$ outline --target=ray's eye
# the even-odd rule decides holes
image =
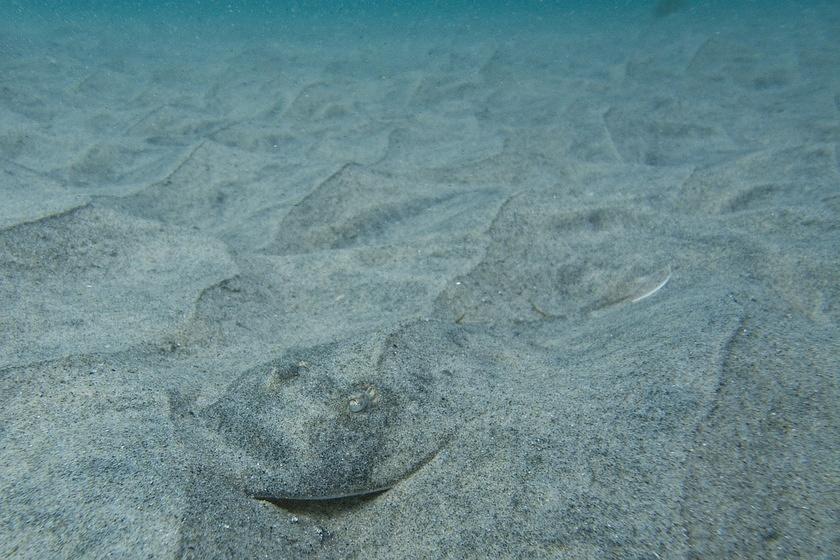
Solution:
[[[377,395],[376,389],[373,386],[369,385],[360,390],[351,394],[348,399],[348,410],[352,413],[360,413],[367,409],[373,402]]]
[[[274,363],[268,366],[266,373],[265,388],[269,392],[279,390],[288,382],[300,376],[304,371],[309,369],[310,365],[307,361],[301,360],[293,364],[283,363]]]
[[[367,408],[369,402],[369,398],[365,392],[360,392],[352,394],[349,398],[348,408],[350,412],[355,413],[361,412]]]

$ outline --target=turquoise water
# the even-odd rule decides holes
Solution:
[[[205,38],[225,38],[238,33],[248,37],[299,34],[321,33],[324,41],[337,34],[349,45],[362,44],[373,33],[401,38],[419,34],[442,33],[484,39],[526,34],[530,32],[583,33],[614,29],[617,40],[629,32],[644,32],[652,26],[667,25],[688,31],[698,27],[720,25],[730,28],[742,24],[745,33],[767,33],[750,27],[777,21],[781,25],[806,24],[820,13],[837,13],[836,2],[738,2],[681,0],[619,1],[507,1],[495,2],[461,1],[343,2],[275,2],[256,0],[244,2],[197,0],[186,2],[158,2],[83,0],[34,2],[14,0],[0,6],[0,29],[6,34],[2,39],[8,44],[15,31],[31,31],[56,25],[78,25],[107,32],[118,30],[129,38],[136,33],[148,38],[149,30],[164,39],[187,31]]]
[[[257,1],[242,2],[224,1],[156,2],[78,0],[70,1],[25,2],[18,1],[6,2],[0,11],[8,24],[16,21],[81,23],[108,22],[125,24],[137,23],[218,25],[221,32],[226,25],[245,25],[256,29],[316,23],[387,27],[394,25],[411,27],[426,24],[474,26],[493,22],[503,26],[578,23],[587,22],[594,26],[616,23],[631,26],[643,25],[652,18],[671,17],[689,13],[696,19],[718,15],[724,17],[748,17],[751,12],[766,14],[773,10],[795,14],[804,9],[814,7],[815,3],[743,3],[736,8],[727,2],[694,2],[690,0],[565,2],[520,1],[516,2],[439,1],[387,2],[362,1],[344,2],[279,2]],[[395,32],[406,29],[398,26]]]

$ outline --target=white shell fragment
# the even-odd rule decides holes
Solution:
[[[653,295],[665,287],[671,278],[672,274],[670,266],[667,267],[647,276],[637,279],[637,282],[639,290],[637,294],[630,299],[630,303],[637,303]]]

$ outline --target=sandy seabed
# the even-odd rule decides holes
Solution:
[[[830,3],[728,16],[677,2],[672,10],[485,23],[450,20],[413,26],[322,23],[274,33],[112,21],[100,18],[0,24],[0,555],[4,558],[686,558],[840,558],[840,432],[838,372],[840,304],[840,11]]]

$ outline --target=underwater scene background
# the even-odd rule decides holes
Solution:
[[[0,555],[4,558],[685,558],[840,558],[838,323],[840,319],[840,5],[836,2],[707,2],[696,0],[572,2],[136,2],[7,0],[0,5]]]

